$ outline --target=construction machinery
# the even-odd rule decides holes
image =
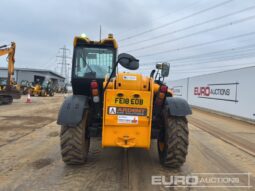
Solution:
[[[20,91],[23,95],[27,95],[30,91],[31,93],[32,86],[32,82],[30,82],[26,80],[22,80],[19,85]]]
[[[117,68],[118,64],[129,70],[136,70],[139,66],[139,60],[130,55],[125,53],[117,55],[118,44],[111,33],[108,38],[98,41],[93,41],[84,35],[74,38],[74,50],[72,68],[72,82],[73,95],[66,98],[60,109],[57,122],[61,127],[61,152],[63,161],[67,164],[81,164],[85,162],[88,155],[91,137],[102,137],[102,147],[115,147],[130,148],[135,147],[149,149],[152,143],[150,139],[157,139],[159,158],[162,165],[173,168],[178,168],[185,162],[188,149],[188,126],[186,116],[192,113],[188,104],[185,100],[174,97],[172,93],[164,82],[164,78],[168,76],[170,67],[168,63],[160,63],[156,65],[156,70],[152,71],[149,77],[136,73],[122,72],[117,72]]]
[[[7,85],[7,79],[0,79],[0,91],[5,89]]]
[[[45,80],[42,84],[38,83],[35,83],[35,85],[31,87],[31,88],[30,92],[31,96],[41,96],[45,97],[46,96],[50,96],[50,97],[54,96],[54,91],[55,91],[53,87],[53,82],[50,80],[46,81]]]
[[[15,55],[16,45],[13,41],[10,46],[6,45],[1,46],[0,49],[0,56],[7,55],[8,67],[8,76],[6,82],[6,84],[1,86],[0,95],[0,105],[5,104],[11,104],[13,101],[13,99],[20,99],[21,95],[19,91],[15,86],[14,84],[13,77],[14,71]]]
[[[64,86],[59,86],[59,85],[55,87],[55,92],[58,93],[64,93],[62,94],[67,93],[68,93],[68,89],[70,85],[67,83],[66,82]]]
[[[42,87],[40,83],[32,83],[32,85],[29,93],[30,93],[31,96],[42,96]]]
[[[44,81],[42,85],[43,90],[42,91],[42,95],[46,96],[50,96],[50,97],[54,96],[55,89],[52,81],[50,80],[46,81]]]

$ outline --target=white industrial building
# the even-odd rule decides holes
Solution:
[[[226,71],[192,77],[179,80],[172,81],[168,81],[167,84],[172,90],[175,96],[183,98],[187,100],[190,105],[211,110],[238,117],[247,119],[251,121],[255,121],[255,90],[254,86],[255,82],[255,66],[251,66],[253,67],[248,67]]]
[[[23,80],[26,80],[30,82],[38,82],[42,83],[45,80],[52,80],[54,84],[55,85],[64,86],[65,80],[66,79],[62,76],[52,71],[43,69],[22,68],[21,68],[15,68],[14,74],[13,77],[16,82],[19,83]],[[1,67],[0,68],[0,79],[6,79],[8,75],[8,73],[7,68]]]

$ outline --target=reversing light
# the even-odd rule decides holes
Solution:
[[[94,95],[93,100],[94,103],[98,103],[100,100],[99,96],[95,96]]]

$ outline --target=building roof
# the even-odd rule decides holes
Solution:
[[[57,73],[50,70],[45,69],[41,69],[27,68],[16,68],[13,70],[18,71],[24,71],[35,72],[50,73],[53,75],[58,76],[60,78],[65,79],[65,77],[64,77],[59,74],[57,74]],[[0,71],[2,69],[7,70],[7,67],[0,67]]]

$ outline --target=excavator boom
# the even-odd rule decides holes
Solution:
[[[13,98],[14,99],[18,99],[21,97],[20,92],[13,87],[13,79],[12,77],[14,73],[15,54],[16,46],[15,42],[12,42],[10,47],[9,47],[6,45],[0,46],[0,56],[2,56],[7,55],[8,67],[8,73],[7,82],[6,86],[4,90],[0,90],[0,105],[3,104],[7,104],[12,103]]]

